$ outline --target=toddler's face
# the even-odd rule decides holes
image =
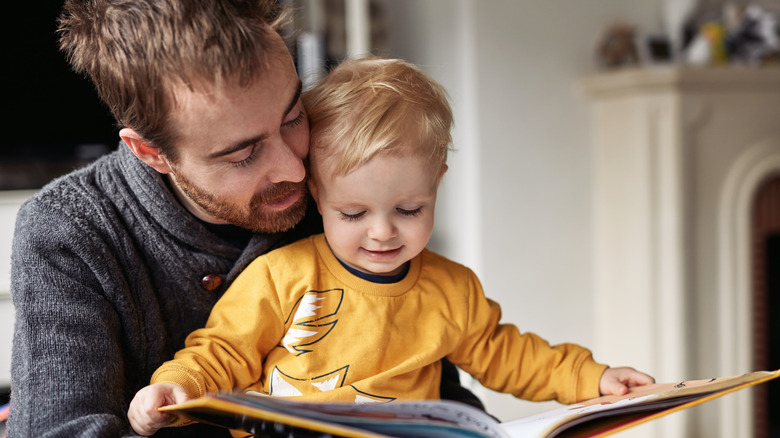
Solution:
[[[436,165],[431,165],[429,160],[417,157],[379,155],[347,175],[333,177],[326,165],[319,169],[318,181],[314,182],[313,195],[323,219],[325,236],[334,254],[343,262],[363,272],[382,275],[392,275],[400,272],[403,264],[421,252],[427,244],[432,234],[436,196],[441,173]]]

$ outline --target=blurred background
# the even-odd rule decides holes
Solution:
[[[780,100],[776,15],[780,1],[742,2],[675,0],[596,0],[559,2],[520,0],[281,0],[297,14],[285,33],[304,83],[311,84],[339,60],[371,54],[403,58],[421,66],[448,89],[455,115],[454,148],[441,190],[432,248],[472,268],[479,275],[488,296],[501,303],[505,320],[556,343],[575,342],[591,348],[598,362],[637,367],[664,382],[740,374],[757,369],[780,368],[771,346],[780,343],[771,315],[779,312],[774,300],[780,196],[775,179],[780,172],[780,132],[775,116]],[[88,81],[71,72],[56,47],[55,20],[62,2],[26,2],[3,29],[7,64],[2,70],[6,107],[0,149],[0,386],[7,386],[13,314],[8,291],[8,260],[15,213],[19,203],[51,179],[117,148],[117,128]],[[744,391],[619,434],[638,437],[764,437],[779,436],[777,392],[766,387],[754,392]],[[489,412],[505,421],[556,407],[555,402],[530,403],[490,391],[464,378],[485,403]]]

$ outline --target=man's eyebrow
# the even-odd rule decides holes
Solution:
[[[212,159],[228,155],[246,148],[253,144],[261,142],[267,138],[267,134],[262,134],[262,135],[241,141],[222,150],[214,152],[208,155],[207,158]],[[302,93],[302,83],[299,79],[296,90],[290,103],[282,115],[285,116],[295,107]]]

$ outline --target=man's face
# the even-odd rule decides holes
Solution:
[[[167,160],[172,171],[169,175],[176,194],[185,207],[202,220],[219,224],[229,223],[259,232],[277,232],[289,229],[303,218],[307,201],[304,160],[308,154],[309,132],[308,119],[300,99],[300,83],[288,52],[280,37],[275,48],[269,52],[269,68],[249,87],[210,87],[194,89],[182,86],[176,90],[177,107],[172,111],[172,123],[178,134],[175,146],[177,153],[175,161]]]

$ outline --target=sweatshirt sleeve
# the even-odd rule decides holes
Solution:
[[[173,359],[163,364],[152,376],[151,383],[169,382],[183,386],[191,397],[198,397],[210,393],[246,388],[260,380],[263,371],[262,366],[263,359],[271,349],[277,346],[284,332],[284,320],[281,316],[281,308],[270,269],[264,256],[254,261],[240,274],[213,308],[205,327],[193,332],[187,337],[184,348],[176,353]]]
[[[499,305],[485,297],[478,279],[472,273],[468,303],[468,313],[466,330],[460,346],[449,358],[464,370],[479,380],[482,384],[491,389],[512,394],[520,398],[534,401],[553,400],[568,404],[599,396],[599,381],[607,366],[594,361],[590,351],[576,344],[566,343],[553,346],[534,333],[521,333],[515,325],[500,323],[501,313]]]

